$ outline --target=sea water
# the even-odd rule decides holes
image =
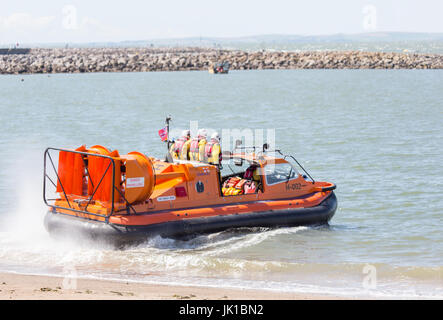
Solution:
[[[112,73],[0,76],[0,271],[34,274],[70,275],[85,277],[174,284],[234,287],[368,297],[395,298],[443,298],[443,251],[442,218],[443,196],[443,70],[267,70],[263,71],[233,71],[226,75],[213,75],[201,72]],[[161,158],[166,150],[157,133],[169,113],[173,116],[171,127],[177,130],[189,127],[190,121],[198,121],[198,126],[217,130],[228,129],[275,130],[275,147],[294,155],[316,180],[337,183],[338,209],[329,226],[227,231],[198,237],[185,241],[155,237],[142,244],[118,250],[104,244],[87,245],[81,238],[66,242],[52,240],[42,226],[46,208],[42,200],[43,152],[47,146],[73,148],[85,144],[89,146],[100,144],[123,153],[138,151]]]

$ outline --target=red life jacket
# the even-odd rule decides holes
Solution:
[[[251,180],[251,181],[246,182],[244,185],[244,194],[248,194],[255,193],[256,191],[256,186],[255,182]]]
[[[205,149],[205,156],[209,158],[210,157],[212,156],[212,148],[215,143],[216,142],[211,139],[207,144],[206,142]]]
[[[190,147],[190,152],[193,153],[198,153],[199,151],[199,140],[198,138],[194,138],[191,140]]]
[[[212,151],[213,145],[218,144],[220,143],[216,140],[212,139],[210,141],[206,143],[205,147],[205,151],[204,152],[206,160],[212,157]],[[219,155],[219,163],[221,163],[222,159],[222,152],[220,152]]]
[[[242,190],[243,193],[243,187],[248,180],[244,179],[241,179],[235,186],[236,189]]]
[[[181,152],[181,150],[184,144],[187,140],[185,137],[182,137],[180,138],[175,142],[174,147],[174,152],[179,155]]]
[[[255,168],[250,167],[245,171],[244,178],[245,179],[252,179],[254,170]]]
[[[239,177],[232,177],[230,178],[226,181],[225,182],[223,186],[223,187],[228,188],[232,188],[236,186],[236,184],[238,184],[241,180],[241,178]]]

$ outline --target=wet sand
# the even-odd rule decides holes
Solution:
[[[320,300],[345,299],[341,297],[298,293],[292,293],[258,290],[203,287],[150,284],[119,281],[84,279],[76,279],[76,286],[74,282],[61,277],[26,275],[11,273],[0,273],[0,300],[95,300],[128,299],[167,300],[288,300]]]

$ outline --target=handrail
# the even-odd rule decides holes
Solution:
[[[91,202],[95,194],[98,190],[99,187],[105,176],[108,171],[111,164],[111,162],[110,162],[106,169],[97,186],[94,190],[86,206],[85,207],[85,212]],[[112,203],[114,199],[112,195]]]
[[[256,156],[258,157],[270,152],[278,153],[279,154],[286,160],[288,157],[292,159],[303,171],[312,181],[313,185],[315,182],[315,181],[312,177],[307,171],[298,161],[295,157],[291,155],[287,155],[283,153],[282,152],[280,149],[276,149],[272,150],[268,150],[262,151],[257,152]],[[256,146],[251,147],[247,146],[248,147],[238,147],[234,148],[234,152],[237,149],[245,149],[243,150],[249,149],[253,149],[255,152]]]
[[[294,156],[290,155],[284,155],[284,157],[285,161],[287,157],[289,157],[293,159],[298,165],[306,174],[312,181],[313,185],[315,182],[315,181],[312,177],[304,168],[297,160]]]
[[[57,179],[60,184],[61,187],[64,194],[65,198],[67,201],[70,208],[71,208],[71,206],[68,198],[64,189],[63,184],[62,184],[57,171],[55,168],[55,166],[49,153],[48,151],[48,154],[46,155],[48,155],[50,160],[55,173],[56,173]],[[47,176],[46,173],[45,171],[45,176]]]
[[[114,214],[115,207],[114,203],[115,185],[115,160],[110,156],[87,152],[65,149],[48,147],[45,151],[44,156],[43,195],[44,203],[48,206],[53,208],[58,209],[68,210],[74,212],[83,213],[94,216],[103,217],[108,222],[109,217]],[[86,206],[84,210],[78,210],[73,208],[70,203],[64,187],[59,176],[54,164],[51,156],[50,151],[67,152],[83,155],[104,158],[111,160],[109,164],[101,178],[98,184],[95,188],[91,180],[91,183],[93,187],[93,191]],[[108,172],[111,165],[112,165],[112,187],[113,185],[111,196],[111,210],[109,214],[103,214],[95,213],[87,211],[87,208],[90,204],[101,183],[105,176]],[[47,178],[56,188],[56,184],[52,180],[47,173],[47,159],[48,157],[52,165],[53,170],[61,187],[69,206],[69,208],[65,207],[57,206],[53,204],[47,202],[54,199],[47,199],[46,194],[46,182]],[[89,170],[86,171],[90,180]]]
[[[114,185],[114,189],[116,189],[125,202],[127,206],[127,209],[132,209],[135,215],[136,214],[138,213],[136,211],[127,200],[122,192]],[[129,214],[129,210],[127,210],[128,212]]]

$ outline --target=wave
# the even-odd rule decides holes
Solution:
[[[409,266],[394,266],[386,264],[350,263],[300,263],[287,261],[283,259],[273,260],[266,256],[254,256],[259,248],[269,246],[275,238],[283,235],[290,238],[310,229],[306,227],[295,227],[269,230],[246,230],[226,231],[209,235],[203,235],[188,241],[175,240],[155,237],[142,244],[122,250],[85,246],[69,243],[55,243],[49,238],[31,245],[17,241],[8,233],[0,233],[0,268],[6,271],[17,271],[21,273],[27,273],[37,270],[46,270],[45,274],[63,276],[63,270],[67,267],[75,269],[80,277],[86,277],[102,279],[114,279],[143,282],[177,285],[223,286],[228,288],[242,288],[355,296],[410,298],[443,298],[442,283],[443,267]],[[373,267],[376,271],[377,281],[377,288],[373,290],[364,289],[363,283],[367,266]],[[248,250],[255,254],[248,254]]]
[[[8,223],[4,231],[0,232],[0,269],[11,272],[27,273],[38,272],[48,275],[62,276],[66,268],[75,269],[80,277],[98,278],[142,282],[154,282],[166,284],[177,284],[272,290],[294,292],[328,293],[332,294],[386,296],[403,297],[406,291],[409,296],[422,297],[442,297],[442,267],[404,266],[394,266],[386,264],[371,264],[377,271],[378,289],[370,292],[362,287],[363,273],[366,263],[324,263],[327,259],[305,259],[291,252],[290,259],[284,250],[292,250],[291,244],[304,243],[313,239],[324,236],[323,232],[343,233],[355,231],[352,225],[339,225],[328,228],[294,227],[290,228],[270,229],[261,228],[229,230],[207,235],[201,235],[187,241],[154,237],[139,245],[127,247],[123,250],[115,250],[105,243],[98,243],[92,246],[81,239],[58,241],[51,239],[43,227],[43,216],[46,208],[41,204],[41,195],[35,191],[41,187],[40,175],[36,176],[34,169],[25,167],[18,179],[22,202],[18,202],[16,207],[4,218]],[[318,253],[319,247],[302,246],[300,254],[306,255]],[[323,248],[325,254],[329,253],[327,248]],[[368,245],[364,243],[356,249]],[[318,246],[325,245],[321,241]]]

